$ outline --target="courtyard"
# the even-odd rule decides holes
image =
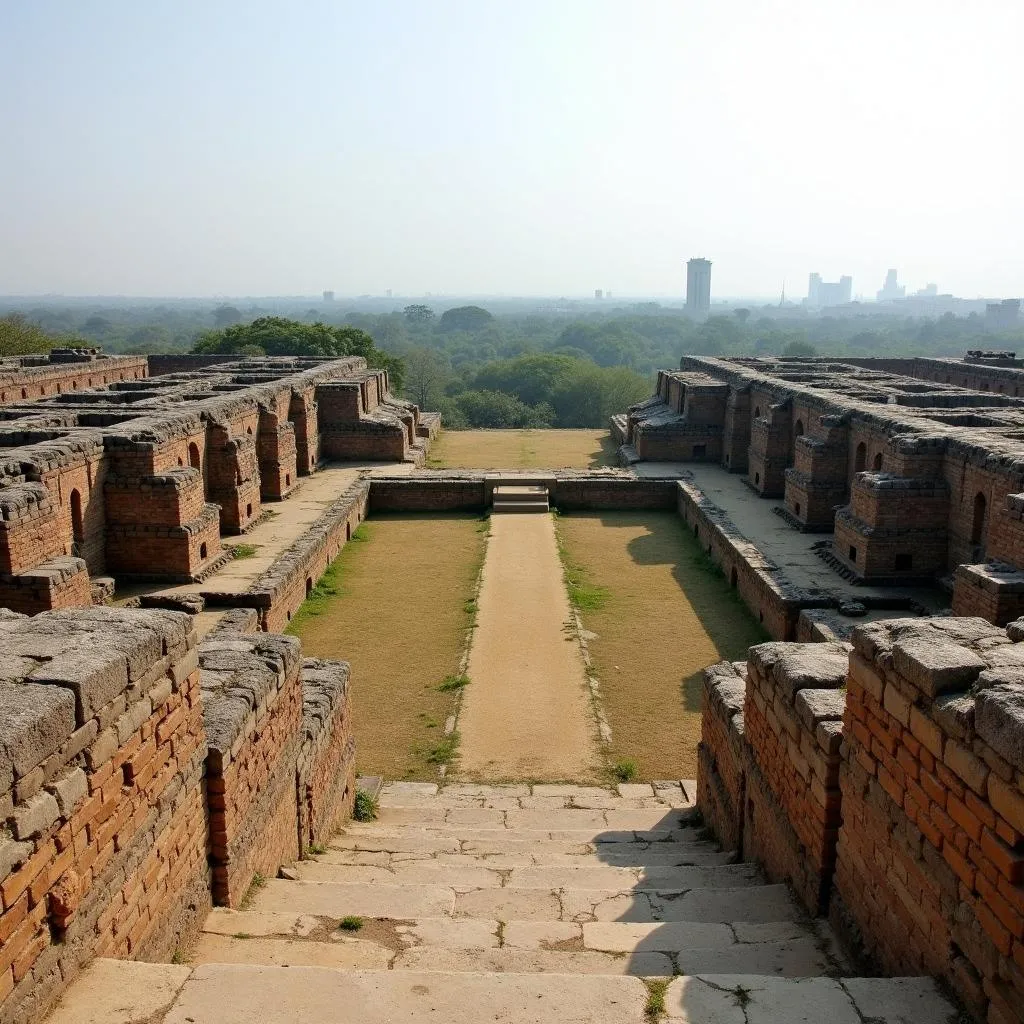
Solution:
[[[428,467],[435,469],[494,469],[517,470],[570,468],[577,469],[597,468],[616,465],[616,447],[606,429],[524,429],[520,430],[487,430],[443,431],[434,443],[428,458]]]

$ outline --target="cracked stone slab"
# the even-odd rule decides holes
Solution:
[[[499,888],[503,885],[500,871],[482,866],[463,867],[440,864],[433,861],[399,862],[390,868],[326,863],[320,860],[302,861],[295,866],[300,880],[313,882],[374,885],[441,885],[462,891],[490,887]]]
[[[338,942],[319,942],[283,937],[260,937],[242,938],[217,934],[203,934],[191,955],[194,963],[250,964],[283,967],[297,966],[386,970],[395,953],[391,949],[373,942],[347,938]]]
[[[202,930],[206,933],[229,936],[239,934],[244,934],[256,937],[283,936],[306,937],[320,926],[320,921],[316,916],[285,912],[273,913],[261,913],[223,908],[215,908],[206,917]]]
[[[570,921],[510,921],[505,924],[503,931],[503,947],[527,949],[538,949],[555,944],[582,941],[581,925]]]
[[[836,980],[818,977],[797,979],[775,978],[745,974],[708,974],[677,979],[668,986],[665,1002],[669,1021],[691,1024],[819,1024],[863,1024],[851,998]]]
[[[467,950],[497,948],[499,944],[498,932],[500,923],[496,920],[476,919],[426,918],[411,923],[396,925],[396,931],[408,947],[447,947]]]
[[[173,1002],[193,970],[188,966],[102,959],[97,959],[84,969],[63,996],[56,1009],[48,1019],[46,1024],[145,1024],[158,1019]]]
[[[514,920],[536,921],[541,920],[559,920],[561,916],[561,906],[558,895],[543,890],[531,889],[494,888],[477,890],[456,896],[454,917],[471,917],[509,921]]]
[[[484,950],[432,949],[412,949],[399,954],[393,965],[393,970],[404,970],[538,974],[553,974],[577,976],[602,975],[671,976],[673,972],[672,960],[661,953],[642,953],[626,956],[584,950],[578,951],[507,948]]]
[[[252,909],[261,912],[287,912],[327,916],[339,919],[351,915],[405,919],[451,915],[455,905],[455,892],[448,887],[425,885],[394,885],[336,884],[316,882],[294,882],[272,878],[261,888],[254,899]]]
[[[641,951],[676,952],[687,948],[714,949],[725,949],[737,943],[733,931],[728,925],[720,923],[683,922],[655,923],[635,923],[616,921],[584,923],[582,927],[584,944],[587,948],[611,952],[630,953]]]
[[[344,973],[301,967],[287,969],[209,964],[195,968],[163,1024],[287,1024],[299,1021],[330,1021],[334,1024],[390,1024],[399,1019],[415,1024],[460,1024],[479,1019],[478,1008],[487,1007],[488,1018],[501,1020],[503,1024],[539,1024],[556,1020],[562,1024],[634,1024],[642,1020],[648,992],[639,977],[490,974],[443,974],[400,971],[352,971]]]
[[[847,978],[840,981],[864,1019],[889,1024],[957,1024],[960,1018],[956,1009],[941,993],[935,981],[929,977],[898,977],[894,978]]]

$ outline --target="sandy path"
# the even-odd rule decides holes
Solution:
[[[584,780],[594,776],[598,769],[596,730],[581,653],[576,638],[566,631],[570,611],[551,516],[540,514],[514,513],[493,515],[468,670],[471,684],[465,689],[459,723],[461,736],[459,773],[478,779]]]

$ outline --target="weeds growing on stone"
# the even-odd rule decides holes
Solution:
[[[362,822],[376,820],[378,816],[379,806],[379,802],[376,797],[363,790],[357,790],[355,797],[353,815],[354,820]]]
[[[257,894],[266,884],[266,879],[261,873],[257,872],[253,876],[249,886],[239,905],[239,909],[246,910],[250,907]]]
[[[327,853],[328,849],[326,845],[318,843],[313,843],[307,847],[306,852],[308,856],[319,856]]]
[[[629,758],[624,758],[617,761],[613,767],[613,773],[617,781],[623,783],[628,783],[633,781],[639,776],[638,767],[635,761]]]
[[[653,1024],[661,1019],[666,1014],[665,995],[669,983],[668,979],[644,979],[644,983],[648,990],[648,996],[644,1011],[646,1019]]]
[[[470,681],[468,675],[463,674],[458,676],[452,675],[447,676],[443,682],[438,686],[438,690],[442,692],[451,692],[460,690],[469,685]]]
[[[228,546],[234,560],[239,560],[252,557],[257,553],[259,546],[254,544],[244,543]]]
[[[346,916],[340,920],[339,928],[344,931],[355,932],[359,931],[363,926],[363,917],[351,915],[353,916]]]

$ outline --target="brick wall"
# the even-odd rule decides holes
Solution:
[[[0,834],[0,1022],[40,1020],[85,961],[95,955],[137,959],[165,958],[196,932],[210,901],[201,779],[205,753],[194,637],[189,617],[178,613],[97,608],[58,612],[27,619],[6,617],[0,645],[8,672],[0,690],[0,782],[7,830]]]
[[[1004,632],[979,619],[961,619],[895,620],[864,626],[855,631],[847,703],[847,745],[841,778],[844,819],[836,878],[837,920],[882,970],[932,973],[943,977],[979,1018],[994,1022],[1024,1020],[1024,806],[1024,687],[1023,624],[1014,623]]]
[[[846,678],[848,651],[846,645],[826,643],[810,644],[769,643],[750,648],[744,708],[745,805],[742,830],[744,859],[761,863],[770,881],[789,881],[810,913],[822,913],[827,907],[840,819],[839,762],[844,696],[840,689]]]
[[[80,362],[59,362],[24,368],[16,372],[0,374],[0,404],[37,400],[88,388],[97,387],[116,381],[135,380],[148,376],[148,364],[145,356],[115,356]]]
[[[743,712],[746,687],[746,663],[721,662],[706,669],[704,674],[703,707],[698,755],[697,802],[706,824],[725,850],[741,850],[743,841],[743,818],[745,803],[745,778],[743,749],[745,725]]]
[[[359,481],[328,506],[311,527],[261,575],[255,580],[244,594],[225,595],[224,601],[231,604],[248,605],[258,610],[261,628],[273,632],[282,631],[350,537],[367,514],[370,486],[367,481]],[[212,604],[219,603],[214,595]]]
[[[301,672],[303,696],[303,738],[298,757],[296,778],[300,844],[303,850],[326,843],[337,827],[351,815],[355,794],[355,741],[349,705],[349,666],[346,662],[315,659],[305,659]]]
[[[199,648],[205,724],[209,749],[206,772],[214,903],[237,908],[257,875],[273,877],[281,863],[299,857],[296,791],[296,762],[302,738],[303,704],[299,642],[294,638],[271,635],[219,635],[208,638]]]

